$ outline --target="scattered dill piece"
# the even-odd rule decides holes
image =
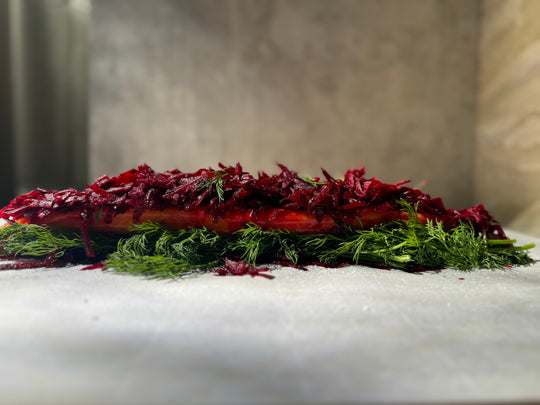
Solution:
[[[315,178],[307,175],[300,175],[299,178],[305,182],[313,186],[315,186],[324,185],[325,183],[321,181],[320,180],[319,178]]]
[[[224,177],[228,175],[228,172],[216,171],[213,173],[213,177],[204,180],[197,186],[197,190],[208,189],[211,193],[213,190],[216,194],[219,202],[223,202],[225,198],[224,197]]]

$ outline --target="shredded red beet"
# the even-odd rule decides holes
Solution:
[[[86,266],[79,270],[81,270],[82,271],[100,269],[105,270],[105,268],[103,263],[102,261],[100,262]]]
[[[29,262],[22,262],[6,263],[0,264],[0,270],[20,270],[45,267],[48,268],[56,267],[58,265],[56,256],[54,251],[53,253],[48,254],[43,261],[34,262],[27,261]]]
[[[267,267],[256,267],[252,265],[249,265],[241,261],[236,261],[226,258],[224,266],[225,267],[214,270],[215,275],[222,276],[231,275],[236,276],[251,275],[252,277],[259,276],[269,279],[275,278],[275,276],[268,274],[263,273],[270,269]]]
[[[404,186],[405,182],[386,184],[372,178],[364,178],[364,169],[348,170],[343,180],[334,178],[323,170],[324,181],[317,177],[311,181],[304,180],[296,173],[281,165],[281,173],[270,176],[263,172],[256,177],[244,171],[240,165],[226,167],[220,163],[219,170],[201,169],[194,173],[184,173],[178,170],[157,173],[144,164],[116,177],[102,176],[82,191],[72,189],[53,191],[38,189],[17,197],[6,207],[0,211],[0,217],[12,222],[23,218],[32,223],[39,223],[54,213],[80,212],[81,230],[88,256],[93,254],[87,235],[89,221],[99,217],[109,224],[114,216],[133,209],[133,218],[136,223],[144,210],[159,210],[173,207],[188,211],[203,208],[216,219],[224,217],[227,212],[251,211],[255,217],[264,210],[283,208],[308,212],[317,218],[330,214],[339,227],[354,224],[361,215],[400,210],[399,200],[403,200],[413,205],[417,204],[419,213],[431,220],[441,221],[448,228],[455,227],[461,222],[470,223],[478,234],[486,235],[490,239],[505,238],[503,230],[482,205],[461,210],[445,209],[441,198],[433,198],[417,189]],[[219,178],[222,185],[223,199],[219,196],[213,183]]]
[[[6,263],[0,264],[0,271],[5,270],[22,270],[35,268],[46,267],[42,262],[15,262],[13,263]]]

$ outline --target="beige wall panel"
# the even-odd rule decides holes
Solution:
[[[476,199],[485,203],[492,213],[503,222],[509,221],[540,198],[540,0],[518,1],[513,0],[501,1],[488,1],[483,2],[483,22],[480,46],[480,56],[478,125],[476,171]]]
[[[479,3],[475,1],[286,0],[236,1],[94,0],[92,41],[90,167],[92,178],[105,173],[115,174],[145,161],[159,171],[177,167],[185,171],[240,161],[247,170],[277,172],[276,161],[307,174],[319,175],[322,166],[338,177],[347,169],[365,165],[369,174],[385,181],[411,179],[413,184],[429,178],[425,191],[444,197],[449,206],[462,207],[472,203],[477,41]]]

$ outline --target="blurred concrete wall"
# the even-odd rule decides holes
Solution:
[[[480,45],[480,68],[479,75],[477,153],[476,162],[476,199],[485,203],[496,216],[505,222],[515,218],[515,226],[526,232],[540,236],[540,0],[519,1],[515,0],[499,1],[488,0],[483,3],[483,21]]]
[[[390,182],[411,178],[413,185],[427,178],[426,192],[443,197],[449,206],[459,208],[473,203],[473,178],[479,1],[427,0],[391,1],[385,0],[196,0],[94,0],[90,74],[91,111],[89,148],[91,178],[105,173],[115,174],[145,162],[159,170],[178,168],[187,171],[202,167],[241,162],[247,170],[277,172],[276,161],[307,174],[318,175],[322,166],[338,177],[351,167],[366,166],[368,175]]]

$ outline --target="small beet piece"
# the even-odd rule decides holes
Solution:
[[[245,263],[241,261],[236,261],[226,258],[223,268],[219,268],[213,271],[216,275],[221,276],[231,275],[236,276],[250,275],[251,277],[260,276],[269,279],[276,278],[272,275],[263,273],[270,269],[267,267],[256,267],[252,265]]]

